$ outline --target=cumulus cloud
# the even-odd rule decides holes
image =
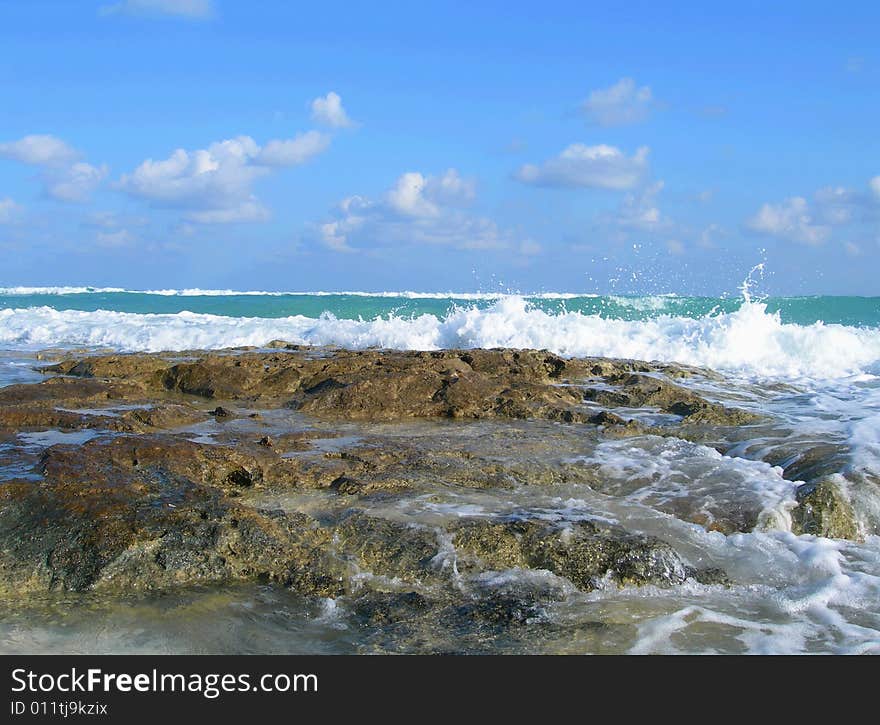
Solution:
[[[638,87],[632,78],[623,78],[609,88],[594,90],[581,105],[581,109],[588,121],[606,127],[632,124],[645,120],[650,113],[653,103],[653,95],[649,86]]]
[[[641,147],[630,157],[616,147],[607,145],[588,146],[577,143],[569,146],[557,156],[538,165],[525,164],[516,172],[515,177],[524,183],[548,187],[580,187],[625,190],[633,188],[639,184],[648,171],[648,147]]]
[[[0,224],[4,224],[12,222],[16,216],[20,213],[21,207],[10,198],[0,198]]]
[[[461,249],[504,249],[512,246],[512,240],[492,220],[475,216],[462,209],[474,199],[474,182],[464,178],[453,168],[438,176],[426,176],[418,172],[408,172],[401,175],[383,197],[375,200],[359,196],[348,197],[338,204],[330,219],[318,225],[319,240],[333,251],[352,252],[369,246],[444,245]],[[540,250],[534,246],[527,246],[519,250],[525,254],[535,254]]]
[[[620,227],[645,231],[655,231],[669,227],[672,223],[662,215],[658,205],[657,198],[664,187],[664,181],[657,181],[636,192],[626,194],[617,215],[616,222]]]
[[[121,14],[141,16],[170,16],[198,20],[204,20],[213,17],[214,9],[212,0],[125,0],[121,2],[102,6],[99,10],[100,15],[112,15]]]
[[[81,160],[82,154],[61,139],[50,135],[28,135],[17,141],[4,143],[0,143],[0,157],[39,167],[45,194],[51,198],[67,202],[85,202],[108,174],[107,166],[96,167]]]
[[[342,105],[341,97],[336,93],[331,91],[326,96],[315,98],[311,103],[311,117],[314,122],[333,128],[349,128],[356,125],[348,115]]]
[[[426,177],[416,172],[403,173],[386,195],[387,205],[401,216],[424,218],[440,216],[444,207],[465,205],[474,199],[475,193],[475,185],[473,181],[461,177],[455,169],[449,169],[441,177]]]
[[[864,200],[860,194],[843,187],[826,187],[819,190],[814,194],[815,214],[820,221],[833,226],[844,225],[854,221],[860,214],[863,208]]]
[[[0,157],[6,158],[30,165],[51,166],[61,166],[72,162],[81,156],[78,152],[62,140],[52,135],[28,135],[17,141],[4,143],[0,143]]]
[[[270,214],[251,191],[255,180],[271,172],[274,168],[302,165],[328,147],[329,139],[314,131],[286,140],[274,140],[261,147],[248,135],[211,144],[208,148],[192,151],[177,149],[167,159],[156,161],[149,158],[129,174],[123,175],[117,184],[118,188],[130,195],[150,202],[157,207],[184,209],[184,218],[197,223],[218,224],[266,220]]]
[[[267,143],[260,151],[257,157],[257,162],[263,165],[281,167],[299,165],[305,163],[315,156],[326,150],[330,143],[330,136],[314,131],[309,131],[287,140],[273,140]]]
[[[756,214],[747,221],[746,226],[751,230],[784,240],[815,246],[823,244],[830,237],[831,229],[829,225],[817,223],[806,199],[802,197],[791,197],[778,204],[764,204]]]
[[[703,229],[697,242],[700,247],[704,249],[711,249],[716,247],[716,239],[718,238],[727,236],[727,232],[718,223],[711,223]]]
[[[58,200],[72,202],[86,202],[108,174],[109,170],[106,165],[96,167],[84,162],[78,162],[69,166],[56,170],[47,171],[44,175],[46,193],[51,197]]]
[[[875,224],[880,216],[880,176],[867,181],[868,191],[830,186],[818,189],[809,201],[803,197],[791,197],[778,204],[764,204],[757,213],[746,221],[746,228],[785,240],[817,246],[827,241],[835,229],[860,227]]]

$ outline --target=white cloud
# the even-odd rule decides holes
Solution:
[[[636,193],[628,193],[624,198],[616,219],[617,224],[623,228],[636,229],[644,231],[655,231],[669,227],[672,223],[662,215],[657,202],[657,197],[664,187],[664,181],[658,181],[640,190]]]
[[[83,222],[83,226],[85,227],[108,231],[116,230],[122,227],[143,227],[149,225],[149,219],[145,217],[141,216],[120,215],[115,212],[109,211],[96,211],[89,214]]]
[[[856,257],[861,255],[861,248],[857,245],[851,242],[846,242],[844,245],[844,249],[847,255],[851,257]]]
[[[588,97],[581,105],[581,109],[588,120],[598,125],[607,127],[632,124],[642,121],[647,118],[651,110],[653,102],[653,96],[650,87],[646,86],[637,87],[635,81],[631,78],[624,78],[608,88],[592,91]]]
[[[301,165],[325,149],[330,141],[322,135],[311,131],[288,140],[274,140],[261,147],[248,135],[211,144],[207,149],[191,151],[177,149],[166,159],[158,161],[147,159],[129,174],[122,175],[117,187],[134,197],[146,200],[157,206],[183,209],[187,220],[200,223],[225,223],[266,220],[269,214],[252,193],[252,186],[256,179],[270,173],[272,168]]]
[[[868,180],[868,192],[830,186],[817,190],[810,201],[803,197],[791,197],[778,204],[764,204],[756,215],[746,221],[746,228],[785,240],[817,246],[827,241],[835,228],[865,229],[876,223],[880,215],[880,176]]]
[[[386,196],[389,207],[399,214],[419,218],[426,218],[439,216],[440,207],[426,195],[426,178],[418,172],[408,172],[400,176],[395,184]]]
[[[0,224],[11,223],[21,211],[21,207],[10,198],[2,198],[0,201]]]
[[[439,176],[426,176],[418,172],[403,173],[378,201],[359,196],[349,197],[340,202],[330,219],[316,226],[321,242],[334,251],[351,252],[368,247],[384,246],[443,245],[461,249],[504,249],[511,247],[512,241],[492,220],[470,215],[460,207],[474,199],[474,185],[472,181],[462,178],[456,170],[451,169]],[[526,247],[531,253],[535,253],[535,247]]]
[[[428,218],[439,216],[443,206],[464,206],[475,198],[475,183],[471,180],[463,179],[455,169],[449,169],[441,177],[426,177],[416,171],[402,174],[386,195],[387,204],[395,211],[404,216]]]
[[[716,238],[728,236],[727,234],[721,226],[715,223],[711,223],[703,229],[697,242],[700,247],[704,249],[711,249],[716,247]]]
[[[356,125],[348,115],[342,105],[341,97],[336,93],[331,91],[326,96],[315,98],[311,103],[311,117],[314,122],[334,128],[350,128]]]
[[[96,167],[81,160],[82,154],[59,138],[49,135],[28,135],[17,141],[0,144],[0,157],[6,158],[42,168],[41,177],[46,195],[56,200],[70,202],[85,202],[108,174],[107,166]]]
[[[198,20],[213,18],[214,12],[212,0],[123,0],[122,2],[103,6],[98,11],[102,15],[124,14],[146,16],[174,16]]]
[[[830,225],[844,225],[854,221],[861,211],[863,201],[857,193],[842,187],[826,187],[814,193],[814,200],[816,204],[815,212],[818,219]]]
[[[448,169],[442,176],[430,178],[427,183],[426,194],[440,204],[452,206],[465,206],[473,201],[476,196],[476,185],[473,179],[462,178],[455,169]]]
[[[521,167],[515,175],[517,179],[525,183],[550,187],[584,187],[623,190],[634,188],[643,179],[648,169],[648,147],[640,147],[633,156],[628,156],[618,148],[606,145],[588,146],[577,143],[569,146],[557,156],[539,165],[528,164]]]
[[[80,157],[79,153],[62,140],[52,135],[28,135],[17,141],[5,143],[0,143],[0,157],[18,161],[29,165],[50,166],[61,166],[72,162]]]
[[[791,197],[779,204],[764,204],[758,212],[746,222],[747,227],[754,231],[785,240],[816,246],[823,244],[830,237],[831,229],[829,225],[817,223],[806,199],[802,197]]]
[[[46,192],[52,198],[63,201],[74,202],[84,202],[88,200],[92,193],[106,177],[109,171],[106,165],[96,167],[84,162],[78,162],[73,165],[56,170],[49,170],[44,175],[44,181]]]
[[[113,231],[100,231],[96,233],[95,240],[98,246],[111,249],[116,248],[122,248],[132,246],[136,240],[135,236],[127,229],[120,229]]]
[[[686,250],[685,246],[680,240],[671,239],[666,242],[667,249],[669,253],[676,256],[680,256],[684,254]]]
[[[203,224],[220,224],[250,222],[260,222],[268,220],[271,215],[268,209],[255,199],[249,199],[238,205],[226,208],[187,212],[185,218],[190,221]]]
[[[291,166],[303,164],[315,156],[327,149],[330,143],[330,137],[315,131],[309,131],[287,140],[274,140],[267,143],[257,156],[257,162],[267,166]]]

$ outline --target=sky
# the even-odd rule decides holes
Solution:
[[[0,284],[287,290],[386,290],[734,294],[752,266],[764,264],[762,290],[772,294],[880,294],[880,5],[875,2],[703,2],[552,3],[471,2],[294,3],[269,0],[0,0]]]

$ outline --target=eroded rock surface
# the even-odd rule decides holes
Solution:
[[[242,581],[266,581],[320,597],[351,596],[365,619],[473,616],[506,628],[538,618],[556,590],[463,595],[461,576],[476,581],[497,570],[539,572],[584,592],[603,586],[677,586],[690,578],[708,584],[728,584],[724,571],[694,566],[665,541],[576,511],[569,520],[550,520],[536,512],[492,510],[493,502],[448,514],[457,496],[495,496],[504,490],[527,502],[526,492],[577,486],[600,489],[598,469],[577,460],[578,449],[595,441],[647,434],[712,437],[714,429],[754,424],[754,414],[709,400],[671,380],[713,375],[689,367],[624,360],[565,359],[544,351],[484,350],[422,352],[348,351],[277,345],[270,351],[245,350],[167,355],[99,355],[63,360],[43,369],[52,376],[40,384],[8,386],[0,392],[0,595],[12,597],[55,591],[123,592]],[[633,409],[660,410],[669,420],[651,424],[633,419]],[[698,512],[681,515],[699,523]]]

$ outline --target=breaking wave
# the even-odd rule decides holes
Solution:
[[[503,296],[487,306],[453,307],[444,315],[424,314],[405,316],[390,314],[369,319],[343,319],[326,312],[317,317],[298,315],[277,318],[225,316],[184,311],[173,314],[144,314],[103,310],[90,311],[58,310],[45,306],[0,310],[0,347],[28,350],[50,347],[102,347],[125,351],[156,351],[265,345],[275,339],[306,345],[329,345],[355,349],[371,347],[424,350],[444,348],[506,347],[547,349],[564,356],[601,356],[679,362],[757,378],[837,378],[880,371],[880,328],[818,323],[803,325],[783,322],[778,312],[768,312],[765,303],[745,301],[735,310],[694,317],[663,315],[641,320],[623,320],[574,311],[539,309],[523,297]]]

